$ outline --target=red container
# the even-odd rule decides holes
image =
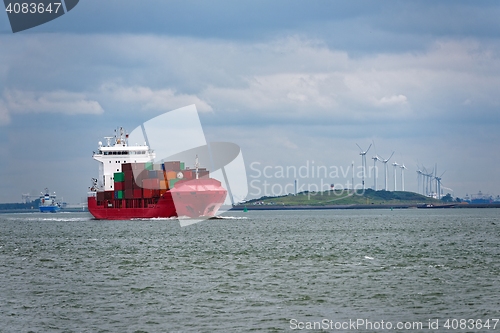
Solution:
[[[132,170],[128,170],[124,172],[124,180],[130,180],[134,178],[134,172]]]
[[[105,192],[97,192],[97,201],[104,201],[105,199]]]
[[[127,199],[132,199],[134,198],[134,194],[133,189],[125,189],[124,194],[124,198]]]
[[[114,198],[114,191],[105,191],[104,194],[104,200],[113,200]]]
[[[129,188],[131,191],[134,187],[134,181],[132,177],[132,179],[128,179],[126,178],[124,182],[124,190],[128,190]]]
[[[164,169],[167,171],[179,171],[180,169],[180,161],[170,161],[168,162],[164,162]]]
[[[183,178],[182,179],[190,180],[195,178],[195,175],[194,177],[195,172],[191,170],[184,170],[182,171],[181,171],[183,175]]]
[[[143,191],[143,197],[146,198],[152,198],[153,196],[153,190],[151,189],[144,188]]]
[[[134,189],[133,192],[133,197],[134,199],[138,199],[142,198],[143,193],[142,190],[143,189],[138,188],[140,189]]]
[[[199,179],[200,178],[209,178],[209,171],[205,170],[202,170],[198,172]]]
[[[160,187],[160,180],[156,178],[152,179],[144,179],[142,182],[142,188],[145,189],[159,189]]]
[[[132,169],[132,164],[130,163],[124,163],[126,164],[122,164],[122,172],[131,171]]]
[[[121,191],[125,189],[124,182],[114,182],[114,190],[117,191]]]

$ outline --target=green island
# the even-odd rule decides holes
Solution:
[[[391,208],[437,208],[458,207],[473,206],[456,199],[448,194],[438,199],[407,191],[384,191],[386,190],[375,191],[371,189],[361,190],[347,190],[332,190],[320,192],[301,192],[296,195],[291,194],[280,196],[266,196],[256,199],[249,200],[234,206],[235,209],[263,210],[266,209],[327,209],[358,208],[362,209]]]

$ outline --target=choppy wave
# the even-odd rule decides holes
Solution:
[[[86,331],[135,332],[242,332],[246,331],[267,332],[290,331],[290,319],[308,323],[325,319],[341,322],[360,318],[373,321],[426,321],[430,318],[495,318],[498,314],[498,277],[500,273],[500,216],[496,210],[465,210],[351,211],[252,212],[251,217],[247,213],[231,212],[231,216],[220,216],[215,220],[181,228],[175,223],[141,223],[137,221],[95,221],[80,213],[50,216],[21,214],[0,215],[0,301],[1,332],[82,332]],[[230,220],[245,220],[241,224]]]

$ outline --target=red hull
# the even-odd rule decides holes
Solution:
[[[199,180],[181,181],[175,184],[174,188],[166,192],[158,198],[122,199],[106,200],[98,203],[96,196],[88,196],[88,207],[89,211],[96,219],[117,220],[158,218],[165,218],[183,216],[194,218],[208,216],[214,216],[220,208],[226,197],[227,192],[221,185],[219,181],[212,179],[197,179]]]

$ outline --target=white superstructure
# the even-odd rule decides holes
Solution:
[[[119,127],[119,133],[115,130],[115,137],[105,137],[106,141],[107,141],[105,146],[102,142],[99,142],[98,152],[93,154],[93,158],[100,162],[99,169],[99,177],[97,180],[97,190],[103,190],[105,191],[114,190],[113,186],[114,182],[114,173],[118,172],[122,172],[122,163],[146,163],[154,160],[156,154],[146,145],[148,144],[129,146],[128,143],[128,134],[125,134],[123,128]]]

